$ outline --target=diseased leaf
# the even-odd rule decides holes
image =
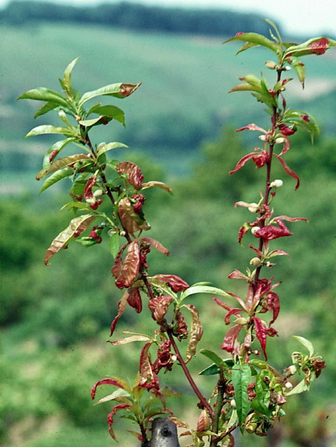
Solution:
[[[121,162],[116,165],[117,172],[120,174],[127,174],[130,184],[139,190],[142,188],[142,182],[144,179],[143,175],[140,168],[135,164],[131,162]]]
[[[132,241],[127,247],[127,253],[125,259],[122,264],[121,270],[116,280],[116,284],[118,288],[122,289],[123,288],[130,287],[139,274],[140,262],[140,253],[139,248],[138,241]]]
[[[164,247],[161,243],[156,240],[149,237],[144,237],[140,239],[143,241],[147,243],[161,253],[166,255],[168,256],[170,252],[169,251],[168,249]]]
[[[175,275],[158,274],[153,277],[153,279],[154,279],[165,282],[173,291],[173,292],[177,293],[185,290],[189,288],[189,285],[184,280],[179,277]]]
[[[149,382],[153,379],[153,373],[150,360],[149,354],[149,350],[153,342],[154,341],[150,341],[146,342],[141,351],[140,358],[140,363],[139,367],[140,375],[140,382],[138,383],[143,384]]]
[[[122,345],[131,343],[137,341],[146,341],[150,340],[150,337],[144,335],[138,334],[126,338],[114,341],[113,342],[109,341],[108,342],[113,345]]]
[[[125,115],[123,111],[119,108],[115,106],[111,105],[108,105],[102,106],[99,104],[90,109],[87,115],[89,116],[90,114],[95,113],[100,115],[100,117],[104,116],[105,117],[109,117],[118,121],[124,125],[125,127]]]
[[[130,394],[126,391],[123,389],[120,388],[116,390],[111,394],[102,398],[97,402],[93,405],[98,405],[102,403],[108,402],[114,400],[120,401],[123,398],[128,401],[128,403],[132,403],[131,402],[127,397],[130,397]],[[123,403],[127,403],[125,400],[125,402]]]
[[[58,235],[53,241],[47,251],[44,260],[45,265],[49,265],[49,261],[58,251],[66,246],[70,241],[73,237],[75,233],[79,235],[85,231],[91,223],[98,216],[89,214],[86,214],[79,217],[72,219],[69,226]]]
[[[110,334],[110,338],[112,336],[116,326],[117,322],[124,312],[127,304],[128,292],[126,289],[121,299],[118,304],[118,313],[116,317],[114,319],[111,324]]]
[[[133,235],[137,231],[143,230],[146,231],[150,229],[150,225],[144,220],[142,218],[139,214],[135,212],[132,204],[129,199],[125,197],[125,198],[121,199],[118,205],[118,214],[121,222],[123,226],[126,231]]]
[[[173,192],[172,188],[171,188],[167,185],[164,183],[156,181],[148,181],[150,182],[142,183],[141,191],[142,190],[147,189],[152,187],[156,187],[164,190],[172,194]]]
[[[153,298],[149,300],[148,305],[148,306],[151,311],[153,319],[159,323],[162,322],[167,312],[168,307],[170,303],[174,301],[174,297],[167,295],[161,295]]]
[[[36,179],[39,180],[47,175],[52,173],[60,169],[82,160],[91,160],[91,158],[89,154],[75,154],[70,156],[63,158],[55,160],[48,169],[43,169],[37,174]]]
[[[107,421],[109,425],[108,430],[110,435],[115,441],[117,440],[116,438],[112,427],[114,422],[113,419],[114,416],[116,412],[127,409],[131,408],[131,405],[127,404],[121,404],[114,407],[111,413],[109,413],[107,417]]]
[[[65,178],[70,177],[73,173],[73,169],[69,167],[64,167],[66,168],[60,169],[54,173],[47,179],[45,181],[39,193],[40,194],[54,184]]]
[[[329,38],[323,37],[316,37],[318,38],[313,38],[306,41],[299,45],[293,45],[287,48],[284,56],[288,58],[293,56],[300,57],[311,54],[321,55],[325,53],[329,48],[336,46],[336,41]]]
[[[251,370],[249,366],[245,364],[243,365],[238,364],[233,367],[232,372],[232,381],[235,392],[235,400],[236,404],[239,423],[242,431],[243,425],[247,416],[249,409],[249,401],[247,389],[251,381]]]
[[[119,98],[123,98],[128,96],[134,92],[141,84],[141,83],[135,85],[131,84],[115,83],[117,84],[110,84],[93,91],[87,92],[83,95],[78,104],[81,106],[86,102],[96,97],[101,96],[113,96]]]
[[[189,340],[187,349],[185,362],[188,363],[196,353],[197,346],[202,337],[203,333],[203,328],[199,316],[198,312],[195,306],[187,304],[189,305],[183,305],[183,307],[187,308],[191,314],[192,318],[192,322],[190,332]]]

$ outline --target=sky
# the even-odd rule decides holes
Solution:
[[[336,35],[336,0],[280,0],[276,1],[268,0],[129,0],[135,3],[172,7],[176,6],[190,8],[207,8],[212,7],[249,12],[254,12],[262,15],[266,18],[276,20],[281,25],[283,30],[291,35],[308,35],[314,37],[322,35]],[[52,0],[56,3],[62,3],[76,5],[97,5],[101,3],[114,3],[120,0]],[[0,7],[9,3],[9,0],[0,0]]]

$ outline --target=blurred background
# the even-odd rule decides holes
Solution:
[[[100,2],[87,0],[63,2],[0,1],[1,58],[0,111],[1,305],[2,344],[1,373],[1,445],[8,447],[111,446],[114,442],[107,433],[106,415],[112,410],[110,404],[93,407],[89,392],[96,381],[112,373],[133,380],[138,367],[139,344],[130,345],[125,349],[107,344],[110,324],[116,313],[120,295],[110,275],[113,260],[106,244],[89,250],[75,244],[54,258],[49,269],[43,265],[44,253],[53,238],[68,225],[69,214],[57,211],[67,200],[67,182],[38,196],[40,185],[35,180],[44,152],[57,140],[47,137],[23,140],[26,133],[37,124],[49,123],[52,115],[33,120],[38,103],[15,100],[26,90],[40,86],[59,89],[58,80],[68,63],[77,57],[81,57],[73,73],[74,87],[83,92],[116,82],[143,83],[140,89],[125,101],[113,103],[126,111],[126,128],[115,122],[94,134],[95,142],[121,141],[131,147],[127,151],[119,149],[113,156],[139,163],[147,180],[164,181],[174,188],[172,198],[163,191],[150,192],[144,209],[153,229],[151,234],[172,251],[168,259],[151,254],[151,273],[170,273],[179,275],[189,282],[208,281],[227,290],[239,292],[226,277],[235,267],[244,271],[251,256],[247,240],[241,248],[236,241],[238,228],[247,219],[245,210],[232,208],[236,200],[257,201],[262,184],[260,172],[247,167],[231,177],[227,173],[244,154],[258,144],[254,135],[235,134],[234,130],[251,122],[268,126],[261,105],[247,95],[227,93],[244,74],[252,73],[258,75],[272,55],[259,48],[235,57],[239,45],[221,43],[242,30],[268,34],[268,26],[262,19],[266,17],[275,21],[287,40],[299,42],[322,35],[336,38],[334,2],[283,1],[278,4],[262,1],[187,1]],[[281,298],[282,313],[276,325],[280,337],[269,341],[271,362],[280,370],[291,363],[290,353],[299,348],[290,336],[296,334],[312,340],[317,352],[326,358],[327,368],[313,385],[310,393],[292,398],[286,408],[287,416],[268,438],[245,437],[236,441],[242,446],[316,447],[336,445],[336,375],[335,344],[336,160],[336,50],[331,50],[322,57],[306,59],[307,79],[304,92],[296,79],[290,84],[286,97],[295,109],[306,110],[315,116],[321,127],[321,133],[312,146],[308,135],[298,133],[286,158],[288,165],[300,175],[302,187],[293,194],[295,182],[275,167],[274,178],[283,178],[284,184],[276,199],[277,214],[307,217],[310,223],[293,223],[294,237],[281,241],[281,248],[292,256],[278,261],[274,273],[277,281],[284,280],[278,291]],[[203,325],[212,327],[201,342],[203,348],[219,348],[226,330],[218,309],[209,297],[194,297],[192,303],[200,308]],[[116,338],[132,325],[135,331],[148,331],[148,326],[132,312],[126,312],[118,327]],[[191,394],[186,407],[176,398],[169,405],[183,419],[195,421],[195,398]],[[134,427],[119,420],[115,430],[121,446],[134,446],[138,443],[124,431]],[[166,381],[178,392],[188,395],[188,384],[174,371]],[[212,380],[203,376],[196,381],[206,394],[213,388]],[[198,355],[192,365],[195,375],[208,364]],[[112,391],[107,387],[100,392],[99,397]]]

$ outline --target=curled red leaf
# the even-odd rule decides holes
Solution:
[[[171,275],[159,274],[152,277],[160,281],[164,282],[176,293],[183,291],[189,288],[189,284],[179,277],[175,275]]]
[[[113,409],[112,412],[109,413],[107,417],[107,421],[109,426],[108,430],[111,437],[116,441],[116,438],[112,427],[113,425],[113,417],[118,411],[123,410],[129,408],[131,408],[131,405],[127,404],[118,404],[120,405],[116,405]]]
[[[144,237],[140,239],[142,241],[149,244],[151,246],[155,248],[159,252],[168,256],[170,253],[168,249],[164,247],[161,243],[156,240],[149,237]]]
[[[118,304],[118,313],[117,315],[111,323],[110,335],[111,337],[115,329],[117,322],[124,312],[127,304],[128,292],[126,291],[121,299]]]
[[[267,163],[268,159],[268,155],[267,151],[259,148],[255,148],[255,152],[250,153],[241,158],[234,169],[228,173],[231,175],[241,169],[249,160],[253,160],[255,164],[257,169],[261,168],[262,167]]]
[[[152,314],[152,318],[159,323],[163,321],[165,316],[167,312],[168,307],[171,302],[174,301],[174,298],[168,295],[162,295],[153,298],[149,300],[148,305],[149,309],[150,309]]]
[[[275,329],[271,328],[267,328],[265,324],[257,317],[253,317],[255,331],[263,352],[266,360],[267,360],[266,348],[267,336],[267,335],[272,337],[276,335],[277,335],[277,331]]]
[[[140,293],[139,288],[134,288],[136,289],[129,289],[129,296],[127,297],[127,301],[130,306],[135,309],[137,313],[141,313],[142,309],[142,301]]]
[[[124,389],[124,387],[118,380],[110,378],[104,378],[95,383],[91,390],[90,395],[91,393],[91,398],[94,399],[95,397],[96,391],[98,386],[105,385],[111,385]]]
[[[294,171],[290,169],[283,159],[278,155],[274,153],[273,152],[273,156],[275,156],[281,164],[286,173],[296,180],[297,182],[295,188],[295,190],[299,188],[300,185],[300,181],[298,176]]]
[[[240,330],[242,329],[242,325],[235,325],[229,329],[224,338],[222,345],[221,344],[221,349],[225,350],[230,353],[234,353],[235,349],[235,344],[238,338]]]
[[[138,277],[140,265],[140,253],[139,248],[138,241],[132,241],[127,247],[127,253],[125,259],[122,263],[121,269],[119,269],[117,278],[115,283],[118,288],[122,289],[128,287],[130,287],[137,277]],[[118,263],[120,262],[117,255]]]
[[[144,180],[144,177],[140,168],[135,164],[131,162],[121,162],[116,165],[116,168],[119,174],[123,174],[123,173],[128,175],[128,179],[131,185],[135,187],[135,189],[141,189],[143,180]]]

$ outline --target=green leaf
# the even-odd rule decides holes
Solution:
[[[267,416],[269,415],[269,409],[270,399],[271,395],[270,390],[267,384],[274,378],[273,374],[266,370],[262,370],[257,376],[255,380],[255,389],[257,396],[252,400],[251,407],[255,410]],[[265,381],[266,377],[269,380]]]
[[[78,132],[76,127],[57,127],[50,125],[42,125],[34,128],[24,137],[27,138],[33,136],[49,134],[62,134],[68,137],[79,137]]]
[[[44,258],[45,265],[50,265],[49,261],[56,253],[67,245],[73,237],[76,232],[79,235],[86,230],[91,223],[98,216],[89,214],[85,214],[85,215],[72,219],[68,227],[59,234],[53,241],[48,249]]]
[[[58,159],[52,163],[50,167],[47,169],[43,169],[37,174],[36,179],[39,180],[47,175],[67,166],[68,166],[73,163],[77,162],[81,160],[91,160],[91,158],[89,154],[75,154],[64,158]]]
[[[199,352],[209,358],[211,360],[219,367],[223,365],[223,361],[215,352],[205,349],[203,349]]]
[[[51,102],[47,102],[47,103],[43,105],[40,109],[38,109],[34,116],[34,118],[36,118],[45,114],[52,110],[60,106],[56,103]]]
[[[122,389],[117,389],[111,394],[100,399],[98,402],[94,403],[94,405],[98,405],[102,403],[108,402],[114,400],[121,401],[124,403],[127,403],[132,404],[132,401],[129,399],[123,399],[121,400],[121,398],[127,398],[131,396],[126,390]]]
[[[108,116],[118,121],[124,125],[125,127],[125,115],[123,111],[119,108],[115,106],[111,105],[102,106],[99,104],[90,109],[87,115],[88,116],[92,113],[96,113],[100,115],[101,116]]]
[[[220,373],[220,368],[214,363],[203,369],[200,373],[199,371],[199,375],[206,375],[204,376],[216,375]]]
[[[116,257],[119,251],[119,234],[116,232],[112,232],[110,235],[109,244],[109,248],[113,258],[117,258]]]
[[[130,95],[132,93],[141,85],[139,84],[135,85],[131,84],[115,83],[117,84],[110,84],[93,91],[87,92],[83,95],[78,104],[81,106],[86,102],[96,97],[101,96],[111,96],[119,98],[123,98]]]
[[[64,72],[64,86],[66,87],[66,91],[71,93],[72,87],[71,74],[74,67],[77,62],[80,58],[78,57],[72,61],[66,68]]]
[[[228,293],[221,289],[215,287],[204,285],[199,285],[195,284],[187,289],[181,293],[180,302],[186,298],[186,297],[191,295],[194,294],[210,294],[217,295],[225,297],[231,297]]]
[[[98,157],[107,152],[114,149],[122,147],[123,148],[128,148],[128,146],[122,143],[116,142],[106,144],[104,143],[99,144],[97,148],[97,157]]]
[[[292,56],[290,58],[290,62],[287,58],[287,62],[292,66],[296,73],[298,78],[302,85],[303,88],[304,86],[305,77],[306,73],[306,69],[305,66],[298,57]]]
[[[42,87],[34,89],[33,89],[26,92],[19,97],[18,100],[23,99],[27,99],[51,102],[63,107],[68,108],[69,108],[69,104],[67,100],[63,96],[56,92],[52,90]]]
[[[75,138],[66,138],[68,139],[58,141],[51,146],[46,153],[43,160],[43,169],[46,170],[50,167],[52,163],[49,161],[51,153],[55,151],[57,151],[57,155],[62,151],[65,146],[74,141],[75,141]]]
[[[310,384],[308,384],[304,381],[306,380],[304,379],[290,391],[286,393],[286,397],[287,396],[298,394],[302,394],[301,393],[309,390],[310,386]]]
[[[253,45],[254,46],[262,46],[267,48],[274,52],[277,56],[280,52],[282,48],[278,44],[273,42],[269,39],[262,35],[255,33],[245,33],[239,34],[239,32],[236,36],[224,42],[225,43],[227,43],[233,41],[241,41],[246,42]],[[244,50],[241,49],[239,52]],[[244,48],[247,49],[249,48]]]
[[[251,381],[251,370],[249,366],[245,364],[243,365],[236,364],[232,370],[232,381],[235,392],[235,399],[240,428],[242,429],[249,410],[249,401],[248,397],[247,388]]]
[[[311,342],[303,337],[299,336],[291,336],[296,339],[308,350],[310,358],[311,357],[313,357],[314,353],[314,348]]]
[[[63,179],[72,175],[73,173],[73,169],[69,167],[65,167],[65,168],[59,170],[53,174],[47,179],[45,181],[39,193],[39,195],[51,186],[56,183]]]

